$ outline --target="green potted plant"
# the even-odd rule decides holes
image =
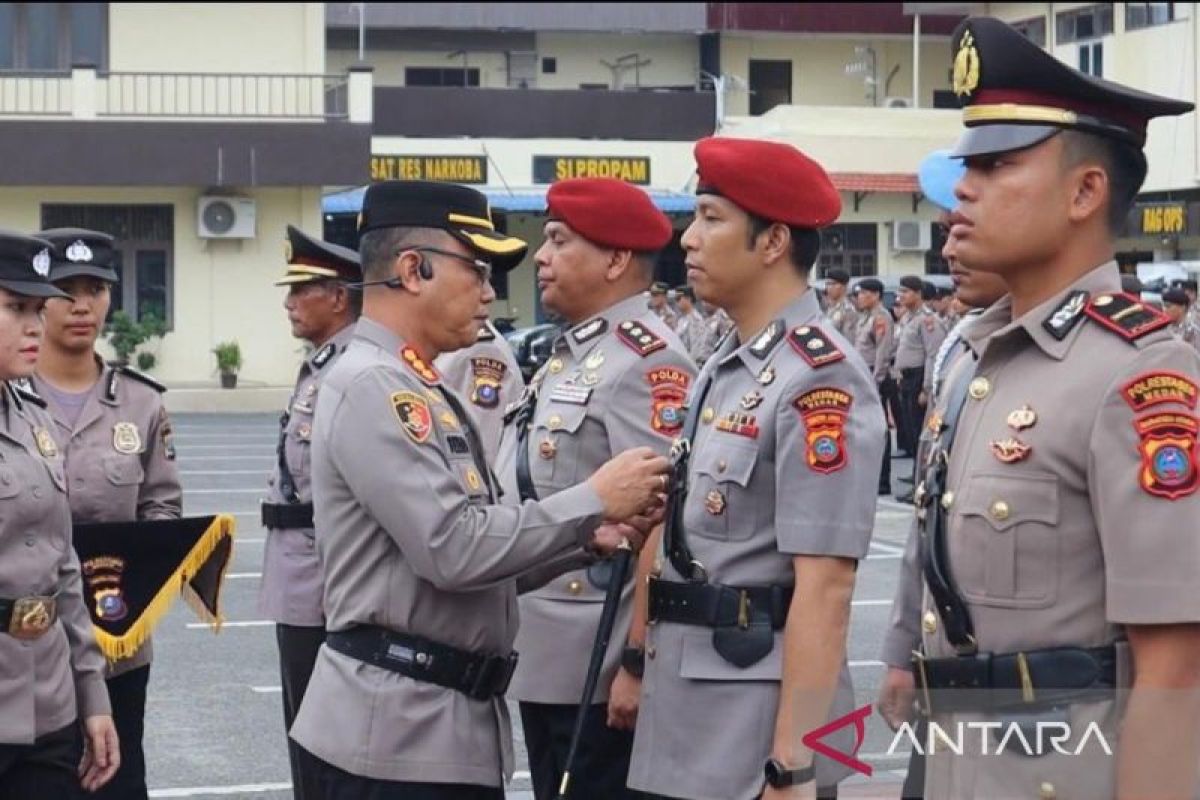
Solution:
[[[155,337],[161,337],[165,332],[165,325],[151,312],[146,313],[140,322],[134,320],[129,314],[122,310],[113,312],[111,319],[107,324],[105,332],[114,351],[116,363],[124,366],[129,365],[134,354],[142,344]],[[138,353],[138,365],[144,363],[142,356],[150,355],[153,364],[153,354]]]
[[[217,367],[220,374],[222,388],[232,389],[236,387],[237,379],[237,374],[242,365],[242,358],[239,345],[236,341],[218,343],[213,350],[217,360]]]

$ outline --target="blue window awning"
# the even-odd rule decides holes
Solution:
[[[545,193],[549,186],[507,188],[493,186],[475,187],[486,195],[493,209],[509,212],[519,212],[539,214],[545,211]],[[366,186],[324,195],[322,199],[322,214],[357,214],[361,209]],[[660,189],[646,190],[657,207],[667,214],[691,214],[695,206],[695,195]]]

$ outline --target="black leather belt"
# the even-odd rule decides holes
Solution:
[[[912,662],[918,689],[918,699],[925,714],[985,710],[1033,705],[1062,704],[1096,698],[1117,687],[1117,649],[1112,645],[1090,649],[1069,647],[1051,648],[1006,654],[977,653],[973,655],[928,659],[918,654]]]
[[[261,506],[261,521],[264,528],[273,529],[301,529],[313,527],[313,503],[277,504],[263,502]]]
[[[518,655],[515,651],[506,656],[492,656],[473,653],[419,637],[372,626],[359,626],[347,631],[326,633],[326,644],[334,650],[364,662],[411,678],[456,690],[475,700],[488,700],[506,693],[517,664]]]
[[[57,618],[57,602],[54,596],[31,596],[14,599],[0,598],[0,631],[18,639],[27,640],[37,639],[50,629]]]
[[[707,583],[682,583],[650,578],[649,583],[649,620],[662,621],[713,628],[740,626],[745,627],[749,622],[767,616],[774,630],[781,630],[785,625],[794,588],[779,585],[744,587]]]

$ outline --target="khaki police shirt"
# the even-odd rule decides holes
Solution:
[[[468,401],[467,409],[480,432],[488,462],[494,463],[499,446],[506,407],[519,398],[525,386],[521,370],[510,345],[489,320],[480,331],[477,343],[469,347],[441,355],[433,362],[446,384]]]
[[[947,331],[942,321],[928,306],[923,305],[914,313],[906,315],[897,332],[897,344],[894,363],[897,370],[920,368],[924,369],[923,382],[923,390],[928,394],[931,389],[934,358]]]
[[[830,305],[825,314],[835,329],[849,342],[855,343],[860,316],[858,311],[847,297],[843,297],[839,302]]]
[[[323,627],[320,573],[313,528],[299,529],[269,529],[264,549],[264,564],[259,593],[259,610],[266,618],[281,624],[309,627]],[[311,448],[315,407],[322,382],[353,337],[354,325],[346,326],[308,356],[300,367],[294,391],[288,405],[286,427],[282,430],[284,457],[293,480],[297,503],[312,503],[311,466]],[[292,501],[283,494],[277,453],[269,481],[267,502],[278,505]]]
[[[327,630],[344,631],[366,623],[479,653],[503,656],[510,652],[517,627],[516,577],[538,564],[570,555],[588,542],[603,513],[600,499],[587,483],[519,507],[493,505],[494,488],[481,460],[475,426],[446,400],[438,375],[388,330],[366,317],[357,322],[353,341],[325,379],[317,403],[312,454],[313,496]],[[476,701],[461,693],[360,662],[323,645],[291,735],[305,750],[352,774],[384,780],[499,786],[512,767],[511,726],[504,700]]]
[[[895,323],[890,313],[879,304],[864,315],[859,324],[856,337],[852,340],[858,352],[868,367],[876,384],[882,383],[888,376],[895,344]]]
[[[731,335],[698,376],[687,413],[702,415],[692,450],[683,518],[690,548],[715,583],[739,586],[794,584],[793,556],[806,555],[863,559],[869,547],[884,438],[884,413],[867,366],[845,338],[824,324],[813,290],[792,301],[763,332],[744,343]],[[694,800],[752,800],[763,790],[763,765],[771,753],[784,656],[782,631],[777,632],[773,652],[744,670],[724,660],[713,647],[711,629],[660,621],[648,626],[646,664],[629,784],[639,790]],[[853,709],[853,695],[848,668],[843,664],[829,720]],[[849,770],[819,755],[816,760],[818,784],[831,786]],[[848,753],[853,748],[852,731],[844,730],[822,741]],[[681,581],[664,554],[659,553],[663,579]],[[710,373],[714,380],[701,406],[695,393]],[[818,367],[805,354],[819,354]]]
[[[73,524],[180,518],[182,510],[182,491],[175,459],[171,422],[162,403],[162,390],[135,372],[101,364],[101,374],[72,428],[51,392],[45,391],[46,381],[36,374],[30,383],[47,402],[47,411],[55,421],[51,429],[63,457]],[[108,678],[151,664],[153,652],[152,640],[148,640],[134,655],[108,665]]]
[[[13,388],[0,383],[0,597],[12,600],[29,596],[57,596],[58,619],[45,634],[35,640],[20,640],[0,631],[0,743],[30,745],[36,738],[60,730],[80,718],[111,713],[104,677],[105,660],[96,643],[91,619],[84,603],[80,565],[71,542],[71,517],[62,457],[51,433],[54,422],[32,396],[21,397]]]
[[[946,399],[960,378],[973,381],[953,442],[948,471],[948,557],[952,578],[970,609],[980,652],[1007,653],[1059,646],[1097,647],[1123,639],[1123,625],[1200,622],[1200,540],[1194,534],[1200,516],[1196,440],[1200,355],[1161,327],[1134,338],[1108,328],[1122,326],[1090,316],[1114,304],[1110,294],[1121,292],[1117,264],[1108,262],[1014,321],[1009,298],[1002,299],[963,332],[971,352],[956,360],[946,376]],[[1045,755],[1034,760],[1012,752],[981,758],[977,748],[960,757],[941,750],[928,760],[927,798],[1037,796],[1043,784],[1068,790],[1060,796],[1112,797],[1115,763],[1094,747],[1083,756]],[[1120,722],[1109,700],[1071,705],[1069,718],[1076,737],[1094,720],[1116,752]],[[923,606],[923,648],[930,658],[954,655],[926,589]],[[980,720],[981,716],[937,714],[933,718],[951,729],[957,720]],[[1131,681],[1126,658],[1117,674],[1123,687]]]
[[[536,379],[537,401],[526,442],[532,481],[539,497],[546,498],[580,483],[618,453],[644,445],[665,456],[682,426],[681,408],[697,371],[679,339],[635,296],[568,330],[556,341],[553,355]],[[607,563],[559,574],[543,587],[520,597],[520,625],[515,647],[522,656],[509,691],[510,698],[527,702],[576,705],[580,698],[607,585]],[[632,614],[633,575],[626,586],[593,701],[605,702],[624,647]],[[516,504],[520,498],[516,477],[517,437],[514,425],[505,429],[498,469],[506,502]]]

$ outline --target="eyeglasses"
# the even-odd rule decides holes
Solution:
[[[490,282],[492,274],[492,266],[490,262],[429,246],[408,248],[409,251],[426,252],[453,258],[465,263],[475,271],[478,282],[482,286]]]

